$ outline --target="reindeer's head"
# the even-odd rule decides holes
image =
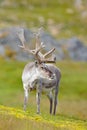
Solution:
[[[33,55],[36,60],[39,64],[44,63],[55,63],[56,62],[56,58],[51,56],[50,56],[55,50],[55,48],[51,49],[51,50],[44,54],[41,53],[41,50],[45,48],[45,44],[44,46],[43,42],[40,42],[39,33],[38,33],[35,35],[36,39],[36,45],[35,49],[31,50],[25,45],[24,31],[22,28],[21,32],[18,33],[18,36],[22,44],[23,45],[18,45],[18,46],[28,52]],[[49,58],[46,58],[47,57]]]

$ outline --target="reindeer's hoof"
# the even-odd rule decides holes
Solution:
[[[53,113],[54,116],[57,114]]]
[[[38,112],[36,113],[40,115],[40,112]]]
[[[52,115],[52,112],[50,112],[50,115]]]
[[[24,112],[26,112],[26,107],[23,108]]]

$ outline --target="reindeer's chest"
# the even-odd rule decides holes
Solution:
[[[38,85],[41,85],[42,91],[47,91],[51,90],[55,88],[54,86],[56,85],[56,78],[55,74],[54,74],[45,68],[37,67],[32,67],[29,71],[25,72],[27,71],[24,71],[22,76],[22,80],[24,84],[24,86],[28,87],[26,86],[28,86],[32,88],[34,88]]]
[[[40,77],[44,79],[52,78],[52,76],[51,72],[46,70],[46,68],[37,67],[39,68],[35,67],[30,68],[27,72],[26,69],[23,71],[22,77],[22,81],[25,82],[35,80],[36,78],[40,78]]]

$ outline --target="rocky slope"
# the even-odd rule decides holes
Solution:
[[[40,39],[46,46],[46,51],[50,50],[51,48],[55,47],[56,49],[55,53],[57,60],[60,60],[69,59],[77,61],[87,61],[87,46],[84,45],[83,42],[80,41],[77,37],[73,37],[69,39],[64,39],[58,40],[54,39],[51,35],[46,32],[42,32],[41,34],[41,38]],[[24,61],[32,58],[31,54],[30,56],[27,52],[25,52],[18,47],[18,44],[21,44],[17,34],[21,29],[20,27],[12,27],[10,28],[5,28],[0,30],[0,55],[5,58],[8,59],[8,58],[12,58],[22,61]],[[29,46],[33,46],[34,42],[33,38],[34,39],[35,39],[32,31],[28,29],[24,28],[24,37],[25,35],[26,44],[29,44]]]

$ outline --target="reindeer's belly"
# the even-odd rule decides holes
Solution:
[[[54,89],[55,89],[56,83],[56,76],[54,79],[48,78],[49,79],[44,78],[40,78],[40,80],[42,84],[42,91],[50,91]]]
[[[55,86],[50,87],[52,86],[45,86],[43,87],[42,88],[42,92],[47,92],[51,91],[55,89]]]

